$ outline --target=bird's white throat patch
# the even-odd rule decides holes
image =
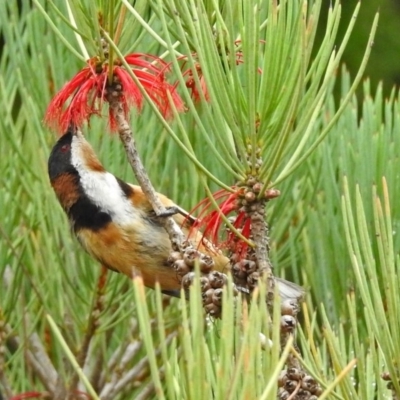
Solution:
[[[88,166],[85,160],[88,150],[93,151],[83,137],[74,136],[71,147],[71,162],[78,172],[80,177],[80,183],[87,197],[103,211],[108,213],[114,222],[123,225],[135,223],[140,217],[139,213],[133,206],[130,200],[126,197],[114,175],[108,172],[92,171]],[[86,146],[82,146],[84,141]]]

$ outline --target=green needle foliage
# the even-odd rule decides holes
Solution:
[[[204,196],[204,173],[229,185],[252,169],[252,157],[246,166],[247,145],[262,147],[264,179],[279,188],[282,195],[269,206],[267,214],[271,227],[271,257],[279,276],[287,275],[308,289],[297,337],[302,365],[324,388],[323,398],[372,400],[391,398],[393,389],[399,397],[399,285],[400,215],[395,203],[400,194],[399,128],[400,114],[398,93],[384,100],[379,87],[373,95],[366,80],[363,101],[359,104],[353,94],[355,85],[346,72],[337,72],[345,42],[334,49],[341,5],[330,7],[326,35],[315,59],[310,56],[321,3],[285,2],[269,2],[266,8],[255,9],[259,2],[183,2],[137,1],[133,10],[125,0],[127,22],[117,44],[121,52],[144,51],[163,55],[171,61],[176,79],[182,83],[183,76],[177,58],[185,56],[189,67],[200,61],[211,101],[195,105],[188,91],[182,91],[189,111],[171,121],[159,121],[149,106],[131,120],[142,157],[155,187],[189,210]],[[0,32],[5,42],[0,54],[0,391],[6,399],[26,392],[54,393],[58,387],[78,389],[96,399],[276,399],[278,376],[292,347],[279,348],[280,307],[276,303],[272,317],[267,315],[262,287],[250,304],[225,293],[222,320],[214,321],[204,318],[198,287],[193,286],[189,301],[164,297],[159,291],[144,290],[142,283],[100,269],[72,239],[66,219],[48,183],[46,160],[57,137],[44,129],[41,121],[48,103],[55,92],[83,66],[84,48],[89,54],[99,46],[88,30],[80,46],[68,24],[68,7],[95,2],[36,2],[34,7],[23,1],[19,10],[14,2],[0,2]],[[91,120],[88,137],[106,168],[127,181],[133,180],[118,139],[105,133],[109,127],[101,118]],[[331,94],[337,73],[343,101],[337,106]],[[76,29],[83,34],[89,23],[75,14]],[[122,8],[121,2],[104,2],[103,6]],[[243,63],[236,65],[236,51],[242,51]],[[381,377],[382,372],[390,375],[391,387]],[[50,14],[53,28],[44,17],[43,9]],[[199,84],[201,77],[196,72],[192,78]],[[93,30],[98,21],[92,17]]]

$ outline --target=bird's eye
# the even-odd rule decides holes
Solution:
[[[64,144],[61,148],[61,152],[66,152],[70,150],[70,145],[68,144]]]

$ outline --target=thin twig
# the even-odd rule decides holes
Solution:
[[[106,384],[102,390],[100,394],[100,398],[104,400],[112,400],[116,395],[124,390],[129,385],[133,383],[138,376],[142,376],[144,371],[148,368],[148,357],[146,356],[139,361],[133,368],[127,371],[115,382],[115,378],[112,382]]]
[[[46,352],[44,347],[40,339],[36,333],[32,333],[27,339],[28,343],[28,350],[27,355],[29,363],[34,366],[35,371],[38,376],[49,392],[55,393],[54,392],[56,388],[59,378],[58,374]]]
[[[101,398],[107,395],[107,393],[110,389],[115,387],[117,383],[121,378],[124,374],[124,370],[126,369],[128,364],[133,360],[138,353],[142,347],[143,343],[139,341],[134,342],[129,344],[125,349],[124,353],[121,358],[121,349],[120,347],[111,359],[118,360],[118,365],[113,371],[110,378],[108,379],[106,384],[102,388],[101,394]],[[106,382],[105,375],[106,374],[102,374],[101,382]]]
[[[92,384],[95,391],[99,393],[103,385],[101,379],[102,374],[104,370],[104,365],[106,361],[106,355],[104,351],[100,351],[93,346],[89,349],[90,355],[86,360],[86,364],[84,367],[84,371],[87,370],[86,374]],[[112,337],[114,333],[114,329],[107,329],[105,336],[105,344],[106,348],[108,348]],[[91,369],[89,369],[89,361],[91,361],[92,365]]]
[[[127,386],[132,384],[137,377],[143,376],[143,374],[148,367],[148,358],[149,357],[145,356],[131,369],[127,371],[121,376],[121,372],[118,370],[118,376],[114,375],[119,379],[116,383],[114,378],[111,379],[110,383],[106,384],[101,393],[100,394],[100,398],[103,400],[110,400],[114,398],[117,394],[125,390]],[[177,332],[172,332],[167,336],[166,340],[166,344],[168,344],[177,336]],[[156,355],[160,355],[161,351],[159,348],[156,351]],[[160,371],[161,374],[161,368]]]
[[[161,216],[166,214],[166,209],[161,202],[150,180],[138,153],[135,141],[130,126],[126,120],[120,92],[109,90],[107,97],[112,114],[116,121],[120,138],[124,146],[128,160],[132,168],[136,178],[146,197],[150,203],[155,213]],[[169,235],[173,249],[178,250],[182,250],[182,244],[186,238],[179,226],[172,217],[160,218],[160,222]]]
[[[145,400],[149,398],[154,395],[155,389],[154,383],[153,382],[149,382],[142,390],[140,393],[135,396],[135,400]],[[160,369],[160,376],[162,371]]]
[[[256,203],[250,206],[248,211],[251,221],[251,236],[255,246],[254,251],[258,271],[261,282],[266,282],[267,286],[267,303],[271,311],[273,307],[275,282],[272,270],[272,264],[269,257],[269,244],[268,227],[265,221],[265,200],[258,200]]]

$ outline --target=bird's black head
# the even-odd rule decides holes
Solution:
[[[71,148],[72,140],[74,135],[72,129],[69,129],[57,142],[53,148],[50,155],[48,162],[48,171],[51,182],[60,175],[64,173],[70,172],[73,168],[71,161]]]

